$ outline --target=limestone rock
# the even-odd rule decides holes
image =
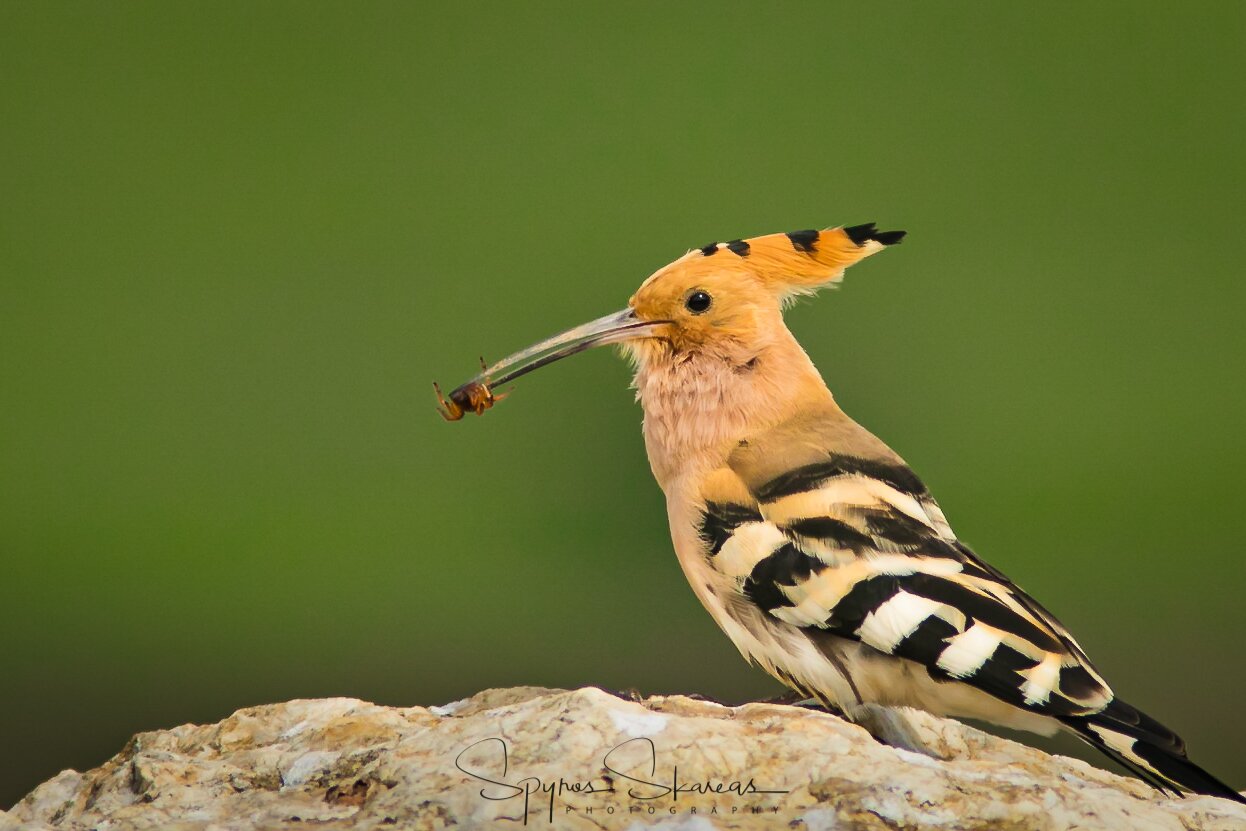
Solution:
[[[593,688],[570,691],[518,688],[491,691],[442,707],[387,708],[352,699],[302,700],[241,710],[216,725],[190,725],[136,735],[118,755],[86,774],[67,770],[40,786],[0,819],[0,829],[294,829],[535,827],[577,829],[852,829],[1130,829],[1134,831],[1246,830],[1246,807],[1213,798],[1165,799],[1141,783],[995,737],[951,721],[908,710],[914,730],[933,757],[881,744],[862,728],[827,714],[786,706],[754,703],[734,708],[674,695],[632,702]]]

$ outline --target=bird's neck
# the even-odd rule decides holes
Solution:
[[[657,343],[637,352],[635,384],[644,412],[644,435],[650,466],[660,486],[669,493],[674,480],[719,468],[738,443],[754,433],[783,422],[808,407],[823,406],[833,399],[817,370],[793,336],[785,328],[762,345],[733,344],[713,350],[676,351]]]

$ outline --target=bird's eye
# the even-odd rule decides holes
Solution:
[[[689,294],[685,302],[686,308],[694,314],[700,314],[706,312],[711,306],[712,300],[711,296],[706,292],[701,290],[697,290]]]

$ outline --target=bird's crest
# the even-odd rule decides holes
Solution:
[[[692,270],[719,271],[725,268],[749,273],[781,298],[810,293],[841,278],[847,267],[903,239],[905,231],[878,231],[874,223],[816,231],[811,229],[713,243],[692,251],[652,276],[651,280],[670,270],[678,269],[686,274]]]

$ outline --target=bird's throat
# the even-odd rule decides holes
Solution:
[[[637,352],[635,385],[644,413],[644,433],[647,453],[655,478],[665,491],[676,478],[707,472],[721,466],[733,449],[750,435],[784,421],[807,407],[824,405],[832,396],[817,371],[797,342],[789,337],[755,350],[740,349],[732,354],[701,352],[678,352],[657,348]]]

